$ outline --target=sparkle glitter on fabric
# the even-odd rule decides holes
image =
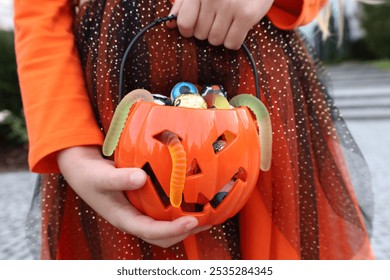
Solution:
[[[60,174],[48,174],[41,177],[42,237],[41,258],[89,259],[243,259],[242,242],[248,243],[247,236],[256,237],[256,232],[250,231],[250,224],[262,224],[257,219],[257,212],[265,211],[271,222],[263,227],[275,227],[296,252],[298,259],[344,259],[369,257],[366,228],[359,209],[345,161],[342,155],[345,150],[362,160],[357,148],[342,121],[316,72],[315,64],[308,53],[300,36],[295,31],[282,31],[274,27],[267,19],[263,19],[248,35],[246,43],[256,62],[259,73],[262,100],[269,109],[273,127],[273,157],[271,170],[260,174],[256,192],[264,204],[264,210],[254,209],[253,202],[234,218],[189,238],[197,249],[189,251],[187,240],[166,249],[153,246],[131,235],[119,231],[107,222],[77,196]],[[169,96],[170,90],[179,81],[188,81],[199,85],[220,84],[226,89],[229,98],[239,93],[254,93],[254,84],[252,71],[244,53],[211,46],[206,42],[181,37],[177,31],[161,26],[147,32],[134,49],[126,63],[125,87],[127,92],[137,88],[144,88],[152,92]],[[74,28],[91,102],[102,131],[107,132],[118,98],[118,78],[121,59],[128,44],[138,31],[156,18],[168,15],[171,5],[169,0],[152,1],[108,0],[86,2],[80,8],[75,18]],[[280,241],[271,238],[264,238],[268,252],[264,254],[264,258],[283,258],[273,247]],[[347,149],[339,144],[346,142],[350,144]]]

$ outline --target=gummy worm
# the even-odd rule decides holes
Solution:
[[[259,132],[260,156],[260,169],[264,171],[268,171],[271,166],[272,150],[272,129],[270,117],[269,113],[265,105],[257,98],[252,95],[248,94],[241,94],[234,97],[230,100],[230,104],[235,107],[244,106],[248,107],[255,115],[259,128]]]
[[[111,156],[116,148],[118,144],[119,140],[127,119],[130,109],[134,103],[141,100],[149,102],[154,102],[153,96],[149,91],[142,89],[136,89],[127,94],[121,101],[118,105],[113,116],[110,126],[105,138],[102,149],[103,155],[107,156]]]
[[[172,161],[172,168],[170,182],[170,192],[169,196],[171,205],[178,208],[181,204],[182,200],[182,194],[184,187],[186,176],[186,171],[187,167],[186,160],[186,153],[184,148],[178,136],[174,133],[170,131],[163,131],[161,138],[161,142],[165,144],[169,149]]]
[[[229,103],[225,97],[219,94],[215,93],[209,93],[203,97],[206,102],[208,108],[225,109],[231,109],[231,107]]]

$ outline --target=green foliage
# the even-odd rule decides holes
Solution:
[[[7,144],[22,144],[27,142],[26,129],[23,114],[22,105],[17,73],[16,60],[14,50],[14,36],[13,32],[7,31],[0,31],[0,113],[9,112],[8,116],[0,121],[0,139]]]
[[[384,4],[378,5],[363,5],[364,15],[362,21],[362,25],[366,33],[365,41],[369,51],[374,54],[376,58],[390,58],[390,1],[386,1]]]
[[[378,68],[382,70],[389,71],[390,71],[390,59],[385,59],[381,60],[373,61],[373,65]]]
[[[0,122],[0,134],[5,141],[6,145],[12,146],[25,144],[28,140],[27,138],[26,129],[25,125],[24,118],[10,113]],[[3,111],[1,112],[5,114],[9,112],[10,111]]]
[[[386,59],[390,58],[390,0],[387,0],[385,3],[377,5],[369,4],[361,4],[362,10],[361,26],[365,32],[365,36],[358,40],[351,40],[350,35],[349,25],[347,21],[347,17],[344,17],[344,26],[342,42],[338,47],[337,43],[338,25],[337,20],[331,17],[329,26],[329,30],[332,35],[325,41],[321,41],[318,37],[317,41],[320,58],[327,63],[335,63],[346,60],[371,60]]]

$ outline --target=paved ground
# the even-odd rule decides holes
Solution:
[[[0,173],[0,259],[33,259],[33,255],[29,248],[25,230],[27,215],[30,206],[33,193],[36,175],[26,172]]]
[[[388,207],[390,200],[390,174],[389,170],[390,160],[390,72],[382,72],[368,66],[352,64],[345,64],[340,66],[329,68],[331,75],[335,100],[346,120],[367,161],[372,174],[375,199],[375,216],[372,243],[377,259],[385,259],[390,260],[390,211]],[[33,259],[35,254],[29,249],[31,242],[26,238],[25,223],[33,193],[33,188],[36,176],[28,172],[0,173],[0,259]]]
[[[340,109],[354,137],[367,161],[372,177],[375,206],[374,204],[374,220],[372,241],[372,245],[377,258],[382,259],[390,260],[390,208],[388,207],[390,202],[390,133],[390,71],[380,71],[376,68],[365,65],[351,63],[347,63],[340,66],[330,67],[331,78],[333,86],[333,94],[335,98],[335,103]]]

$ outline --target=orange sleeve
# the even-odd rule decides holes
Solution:
[[[14,0],[15,44],[19,78],[29,139],[29,165],[32,172],[43,173],[58,172],[58,167],[55,153],[64,148],[82,145],[101,145],[103,141],[103,135],[97,124],[87,95],[83,72],[74,41],[72,30],[72,14],[69,0],[40,0],[34,1]]]
[[[316,17],[318,13],[324,6],[329,0],[275,0],[272,6],[267,15],[274,25],[282,29],[289,30],[309,23]]]

